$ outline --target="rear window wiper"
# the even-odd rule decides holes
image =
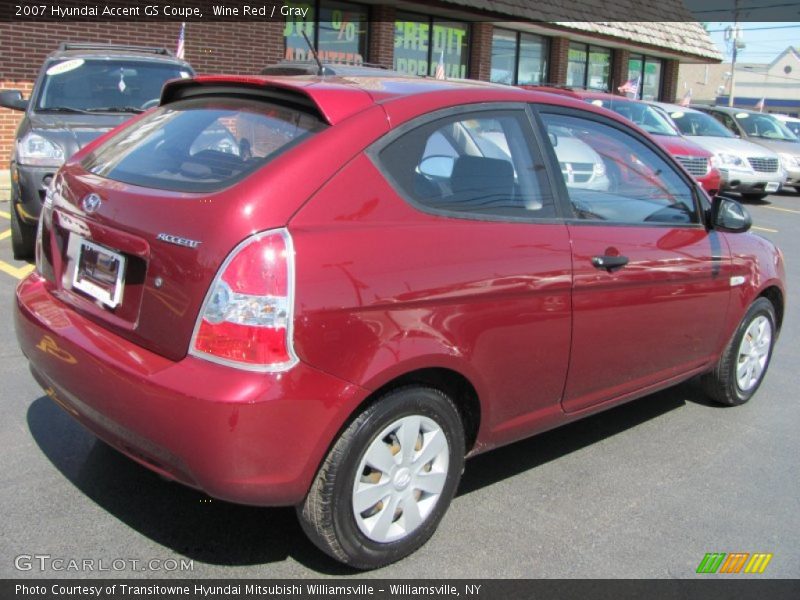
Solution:
[[[88,109],[85,111],[90,113],[99,112],[118,112],[137,113],[135,114],[141,113],[146,110],[138,107],[128,106],[114,106],[112,107],[100,107]]]

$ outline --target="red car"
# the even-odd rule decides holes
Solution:
[[[431,537],[457,488],[466,457],[542,432],[701,374],[712,399],[730,406],[748,401],[762,382],[782,320],[785,294],[783,256],[770,242],[746,232],[751,222],[744,208],[729,198],[708,199],[684,170],[649,135],[614,114],[568,97],[485,84],[401,78],[217,77],[174,81],[164,88],[160,105],[92,143],[64,164],[47,195],[37,241],[36,271],[18,285],[15,330],[35,378],[57,404],[98,436],[149,469],[220,499],[254,505],[295,505],[304,530],[328,555],[359,568],[373,568],[405,557]],[[603,155],[611,152],[621,177],[608,177]],[[572,155],[568,167],[560,164],[558,149]]]
[[[708,194],[713,197],[719,192],[721,185],[721,173],[712,163],[712,153],[685,138],[660,113],[647,103],[617,95],[602,92],[578,90],[567,88],[556,88],[532,86],[520,86],[526,89],[552,92],[571,96],[613,111],[631,121],[652,135],[697,180]]]

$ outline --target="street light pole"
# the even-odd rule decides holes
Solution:
[[[728,106],[733,108],[734,104],[736,73],[736,64],[739,44],[740,30],[738,23],[738,18],[739,0],[735,0],[734,15],[734,25],[732,31],[729,28],[732,45],[732,59],[731,68],[730,89],[728,101]]]

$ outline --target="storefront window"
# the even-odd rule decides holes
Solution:
[[[547,39],[536,35],[495,28],[493,32],[491,64],[491,81],[498,83],[528,85],[536,85],[541,84],[545,81],[547,64],[546,60],[548,47]]]
[[[606,48],[598,47],[575,42],[571,42],[569,47],[567,81],[567,86],[608,91],[609,85],[611,62],[611,50]]]
[[[395,70],[414,75],[425,75],[434,76],[438,63],[443,61],[446,78],[467,78],[468,58],[469,26],[464,23],[441,21],[415,15],[400,13],[395,23],[394,66]]]
[[[586,82],[586,68],[588,57],[587,45],[573,42],[569,45],[568,58],[567,85],[573,87],[585,88]]]
[[[285,43],[285,59],[290,60],[313,60],[312,55],[302,33],[304,31],[317,50],[320,58],[323,62],[354,64],[363,64],[367,43],[367,24],[368,12],[367,7],[349,3],[324,0],[316,3],[289,3],[288,6],[309,9],[305,17],[287,17],[284,33]],[[319,19],[314,18],[318,13]]]
[[[638,78],[639,84],[636,98],[648,100],[659,100],[661,83],[662,61],[656,58],[639,55],[634,55],[629,59],[628,80]]]

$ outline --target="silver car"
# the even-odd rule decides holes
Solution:
[[[784,185],[791,186],[800,192],[800,144],[800,140],[780,121],[771,115],[754,111],[732,107],[712,106],[698,106],[694,107],[711,115],[735,134],[742,138],[774,151],[779,155],[781,164],[787,175]]]
[[[723,173],[723,182],[720,190],[740,193],[744,199],[756,200],[780,189],[785,179],[785,171],[781,166],[778,154],[769,149],[738,137],[709,114],[695,109],[661,102],[649,103],[668,116],[682,134],[712,153],[717,167]]]

